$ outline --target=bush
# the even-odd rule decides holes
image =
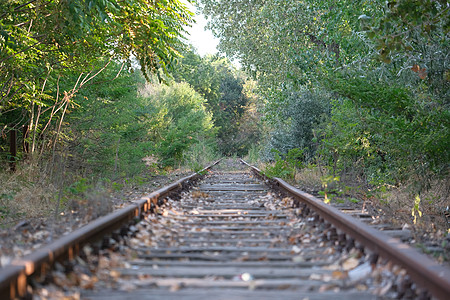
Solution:
[[[200,140],[212,137],[214,133],[211,114],[207,112],[204,105],[206,101],[186,83],[173,83],[169,86],[161,85],[148,85],[142,93],[145,97],[145,104],[147,111],[156,113],[149,113],[145,115],[145,122],[149,124],[149,128],[156,128],[151,137],[154,142],[153,152],[159,159],[159,163],[162,168],[173,167],[183,162],[183,153],[188,151],[192,145],[197,144]]]
[[[197,143],[191,145],[183,154],[183,160],[185,165],[189,167],[192,171],[197,172],[204,168],[207,164],[218,158],[219,156],[217,152],[215,140],[213,139],[198,139]]]
[[[428,187],[431,180],[436,176],[445,176],[448,172],[448,162],[450,158],[450,121],[450,114],[448,109],[434,101],[431,96],[423,94],[414,94],[403,87],[385,83],[370,83],[360,78],[347,78],[334,82],[333,86],[341,95],[346,93],[347,97],[334,101],[331,116],[328,122],[324,123],[318,133],[320,137],[321,154],[327,164],[334,167],[335,171],[345,172],[356,168],[363,180],[370,184],[377,185],[386,183],[395,184],[408,181],[414,183],[412,187],[415,193],[419,193]]]
[[[277,177],[290,180],[294,180],[297,170],[303,167],[304,155],[304,151],[297,148],[295,148],[288,151],[287,155],[283,157],[279,150],[273,149],[272,151],[275,157],[273,165],[269,165],[264,169],[264,174],[270,178]]]
[[[286,155],[289,150],[296,148],[303,149],[305,161],[313,157],[316,149],[316,145],[313,141],[314,137],[313,130],[330,112],[330,99],[328,94],[319,90],[313,90],[311,91],[306,89],[298,92],[286,91],[279,95],[281,104],[276,115],[271,117],[274,122],[272,126],[274,129],[270,134],[268,138],[268,142],[263,155],[266,159],[274,159],[271,149],[275,149]]]
[[[79,107],[68,116],[67,121],[70,125],[64,129],[68,138],[66,142],[71,153],[70,160],[72,170],[78,170],[85,178],[89,173],[107,177],[112,176],[128,176],[136,174],[146,168],[142,160],[149,152],[151,148],[151,142],[148,138],[146,125],[140,117],[144,102],[142,98],[137,97],[137,88],[142,79],[136,74],[122,72],[120,76],[112,82],[107,81],[114,77],[121,66],[112,63],[113,66],[99,75],[98,81],[106,80],[109,84],[99,84],[83,90],[77,95],[75,102]]]

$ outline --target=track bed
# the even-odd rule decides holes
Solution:
[[[327,232],[311,219],[298,217],[299,210],[292,208],[292,200],[288,198],[282,199],[273,195],[266,186],[246,172],[215,172],[178,201],[169,200],[164,207],[158,208],[158,214],[149,216],[138,225],[139,231],[112,257],[106,258],[112,263],[100,272],[94,289],[81,291],[81,298],[94,300],[107,299],[275,299],[377,299],[376,293],[388,296],[379,284],[371,286],[359,279],[373,272],[366,256],[354,248],[348,252],[338,243],[326,240]],[[348,272],[357,269],[368,274],[354,275],[357,280],[352,282]]]

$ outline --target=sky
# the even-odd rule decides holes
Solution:
[[[190,43],[196,48],[199,55],[204,56],[207,54],[214,54],[218,52],[217,47],[219,40],[213,36],[212,32],[208,30],[207,32],[204,27],[207,25],[207,21],[202,14],[198,14],[196,13],[195,17],[196,23],[190,28],[188,28],[188,32],[191,34],[187,37]],[[191,11],[196,12],[195,7],[187,3],[186,3]]]

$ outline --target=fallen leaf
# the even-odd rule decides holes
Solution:
[[[325,266],[322,268],[325,270],[335,271],[340,269],[340,266],[337,264],[333,264]]]
[[[340,280],[348,278],[348,273],[346,272],[336,270],[332,272],[332,278],[334,279],[338,279]]]
[[[111,270],[110,272],[110,276],[114,278],[119,278],[121,274],[119,271],[115,270]]]
[[[423,80],[427,77],[427,73],[426,68],[422,68],[424,69],[420,69],[418,73],[420,79],[421,78]]]
[[[358,259],[354,257],[351,257],[347,259],[342,263],[342,266],[343,270],[347,271],[351,270],[355,268],[359,265],[359,261]]]
[[[355,288],[357,289],[355,290],[362,291],[366,291],[368,289],[367,285],[363,284],[357,284]]]
[[[320,292],[324,292],[332,290],[336,292],[338,292],[340,290],[339,287],[334,284],[323,284],[325,285],[321,285],[318,291]]]

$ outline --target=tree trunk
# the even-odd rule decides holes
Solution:
[[[10,170],[11,172],[15,172],[16,170],[16,166],[17,146],[17,131],[16,129],[12,129],[10,132],[10,161],[9,159],[10,165]]]
[[[23,125],[22,130],[23,142],[22,146],[23,150],[24,153],[28,154],[29,152],[29,141],[26,139],[28,139],[29,131],[29,125]]]

